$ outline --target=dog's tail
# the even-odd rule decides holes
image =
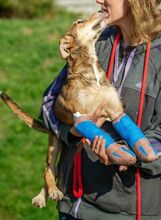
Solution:
[[[41,121],[40,123],[40,121],[33,118],[20,108],[7,94],[2,91],[0,91],[0,96],[3,101],[17,116],[19,118],[29,126],[29,127],[41,132],[46,133],[50,133],[48,129],[47,130]]]

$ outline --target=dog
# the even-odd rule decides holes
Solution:
[[[123,105],[115,89],[107,79],[105,72],[102,68],[98,60],[95,49],[95,45],[100,35],[107,25],[106,17],[104,11],[100,11],[95,13],[85,20],[76,20],[71,27],[62,37],[60,41],[60,51],[62,58],[67,61],[68,71],[66,82],[57,98],[53,111],[58,119],[63,122],[72,125],[74,124],[73,114],[77,112],[81,114],[88,114],[96,111],[98,107],[103,103],[105,103],[103,108],[99,117],[104,116],[112,121],[124,113]],[[50,132],[42,123],[35,119],[34,119],[22,110],[8,95],[3,92],[0,95],[3,100],[12,110],[12,111],[28,125],[36,130],[47,133],[49,136],[49,142],[47,160],[47,164],[44,175],[45,185],[37,196],[33,198],[32,203],[40,208],[45,207],[47,198],[50,198],[54,200],[61,200],[63,196],[62,192],[57,188],[56,183],[57,170],[55,166],[58,154],[62,151],[63,144],[56,135]],[[136,158],[132,158],[127,156],[124,165],[130,165],[136,163]],[[120,148],[120,144],[116,143],[114,145],[115,150],[119,152]],[[122,164],[121,160],[117,164]],[[108,153],[110,156],[110,149]]]
[[[68,124],[73,124],[73,113],[80,111],[81,114],[91,113],[91,109],[96,110],[96,103],[100,103],[105,100],[104,94],[108,94],[107,100],[112,96],[114,101],[112,105],[113,107],[117,106],[117,113],[123,112],[122,106],[117,94],[106,78],[106,76],[98,61],[95,50],[95,44],[101,33],[107,25],[105,21],[105,16],[102,11],[95,13],[86,20],[77,20],[72,26],[62,37],[60,41],[60,51],[62,58],[67,60],[68,66],[68,83],[63,88],[55,104],[54,111],[58,119]],[[40,122],[29,115],[22,110],[8,95],[3,92],[1,92],[0,96],[13,112],[30,127],[35,129],[38,131],[47,133],[49,136],[49,141],[47,161],[47,165],[44,176],[45,181],[45,185],[37,196],[33,198],[32,203],[40,208],[45,207],[46,201],[48,197],[54,200],[62,200],[63,195],[56,186],[56,176],[55,165],[57,157],[62,148],[62,142],[52,133]]]

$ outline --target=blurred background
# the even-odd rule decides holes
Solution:
[[[34,0],[0,0],[0,89],[7,93],[27,112],[36,118],[38,117],[43,93],[46,88],[53,80],[64,65],[64,61],[60,58],[59,51],[59,39],[65,31],[72,23],[75,19],[83,18],[99,8],[96,4],[94,0]],[[19,120],[0,100],[0,220],[58,220],[56,206],[56,202],[49,201],[46,208],[40,209],[32,206],[31,202],[32,198],[39,192],[43,184],[43,174],[45,166],[47,147],[47,135],[42,134],[30,129]]]

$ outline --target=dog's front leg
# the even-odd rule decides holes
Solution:
[[[48,193],[48,197],[52,199],[53,200],[61,200],[63,197],[63,195],[61,191],[57,188],[56,183],[57,172],[56,169],[57,168],[56,165],[59,153],[61,152],[61,147],[62,149],[61,143],[56,136],[50,135],[49,136],[49,143],[48,150],[47,163],[47,167],[46,167],[44,176],[45,182],[47,186]]]

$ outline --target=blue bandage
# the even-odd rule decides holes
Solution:
[[[105,144],[105,148],[108,148],[113,142],[114,144],[114,141],[110,135],[105,132],[95,125],[92,121],[88,120],[86,121],[84,121],[75,126],[76,130],[81,134],[82,134],[82,136],[88,139],[92,142],[96,136],[102,136],[106,143]]]
[[[134,149],[135,143],[139,140],[145,137],[141,130],[131,119],[128,115],[123,116],[120,120],[120,121],[117,122],[113,125],[116,130],[120,135],[122,139],[126,141],[131,148]]]

